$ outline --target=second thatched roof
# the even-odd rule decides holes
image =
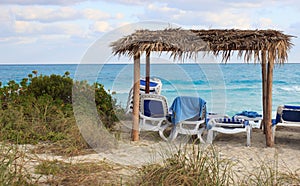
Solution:
[[[216,56],[218,55],[222,55],[223,61],[227,62],[235,51],[237,51],[239,58],[243,56],[245,61],[248,62],[253,58],[260,61],[260,51],[266,51],[269,60],[274,60],[275,62],[282,63],[286,61],[288,56],[287,54],[292,45],[291,40],[292,36],[283,34],[282,32],[274,30],[238,30],[234,29],[226,30],[215,29],[207,30],[186,30],[178,28],[176,29],[170,29],[151,31],[153,30],[139,30],[112,43],[111,44],[114,55],[125,55],[131,57],[140,52],[166,52],[170,53],[170,56],[179,59],[183,60],[187,58],[196,58],[199,51],[205,51],[205,53],[210,53]]]

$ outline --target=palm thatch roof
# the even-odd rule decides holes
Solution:
[[[260,61],[260,51],[266,51],[268,59],[280,63],[284,63],[287,59],[288,55],[287,54],[292,45],[291,40],[292,36],[283,34],[282,32],[274,30],[240,30],[234,29],[222,30],[218,29],[208,30],[186,30],[178,28],[176,29],[154,30],[156,31],[148,30],[138,30],[130,35],[124,37],[116,41],[111,43],[112,50],[114,55],[123,55],[131,57],[140,52],[145,52],[149,53],[153,51],[158,52],[166,52],[170,53],[170,57],[172,57],[183,60],[187,58],[197,58],[198,52],[202,51],[206,54],[212,54],[216,56],[222,55],[223,61],[227,62],[236,50],[239,57],[244,57],[245,62],[249,62],[253,57],[255,61]]]

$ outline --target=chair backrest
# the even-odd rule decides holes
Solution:
[[[182,96],[180,96],[175,98],[170,109],[172,112],[171,120],[173,124],[176,124],[182,121],[187,121],[185,120],[193,121],[201,119],[205,119],[203,118],[206,117],[206,102],[202,99],[198,97]]]
[[[299,106],[295,106],[285,105],[283,106],[278,106],[276,118],[276,123],[283,122],[300,122],[300,108]]]
[[[300,122],[300,111],[292,110],[283,110],[282,113],[282,118],[284,121],[299,122]]]
[[[168,108],[166,99],[164,96],[155,94],[141,94],[140,97],[140,112],[144,115],[148,117],[157,118],[166,117],[168,114]]]
[[[151,78],[149,84],[149,89],[150,93],[156,94],[160,94],[161,93],[162,85],[161,80],[157,78]],[[143,78],[141,78],[140,81],[140,92],[144,94],[146,90],[146,80]]]

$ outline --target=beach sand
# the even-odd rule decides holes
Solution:
[[[278,168],[279,172],[291,172],[300,171],[300,128],[277,127],[274,147],[266,147],[265,136],[261,129],[253,129],[251,143],[251,147],[246,147],[246,133],[230,134],[218,134],[213,143],[213,145],[219,154],[220,158],[229,159],[235,164],[234,169],[239,172],[247,172],[256,171],[260,166],[264,165],[268,167]],[[123,127],[121,131],[121,141],[118,148],[110,151],[111,152],[100,152],[99,157],[111,162],[127,166],[140,167],[143,165],[154,163],[161,163],[162,160],[177,152],[180,147],[184,146],[183,144],[190,146],[199,144],[200,143],[194,144],[190,141],[186,141],[186,136],[180,134],[174,143],[165,142],[161,140],[157,132],[153,132],[141,131],[140,136],[140,141],[136,142],[130,141],[130,128]],[[210,146],[206,144],[200,144],[200,145],[204,149]]]
[[[218,152],[221,158],[229,159],[237,163],[236,168],[254,170],[263,162],[267,164],[273,164],[275,159],[278,164],[278,169],[281,171],[295,171],[300,168],[300,128],[295,128],[277,127],[275,142],[275,147],[266,147],[265,136],[262,130],[258,129],[253,129],[251,143],[251,147],[246,147],[246,133],[230,134],[218,134],[213,143],[213,145]],[[99,157],[112,162],[124,165],[139,167],[143,165],[154,163],[160,163],[164,159],[177,152],[180,147],[185,146],[182,144],[193,145],[199,145],[186,140],[186,136],[180,134],[178,137],[173,143],[163,141],[156,132],[141,131],[140,136],[140,141],[136,142],[130,141],[130,129],[126,127],[122,127],[121,132],[121,139],[118,148],[108,151],[99,153]],[[210,145],[204,144],[200,144],[203,148],[207,148]]]
[[[213,145],[217,151],[220,158],[227,159],[233,162],[234,164],[233,170],[241,174],[247,174],[247,172],[256,171],[263,165],[266,165],[273,168],[277,167],[280,172],[295,171],[300,171],[300,128],[292,128],[278,127],[276,131],[275,147],[266,147],[265,138],[263,132],[259,129],[253,129],[251,144],[251,148],[246,146],[246,133],[232,134],[218,134],[213,143]],[[119,168],[118,174],[128,178],[136,173],[136,170],[144,165],[156,163],[162,163],[164,159],[168,158],[186,144],[191,149],[193,145],[200,146],[203,150],[211,146],[207,144],[193,144],[190,139],[188,142],[185,135],[179,135],[174,142],[171,143],[163,141],[159,136],[157,132],[153,132],[141,131],[140,136],[140,140],[136,142],[131,141],[130,135],[131,131],[127,126],[131,125],[131,122],[121,122],[120,137],[118,148],[107,150],[102,152],[100,151],[90,154],[67,158],[56,156],[51,156],[43,154],[35,154],[39,159],[48,160],[56,160],[77,162],[91,162],[104,161]]]

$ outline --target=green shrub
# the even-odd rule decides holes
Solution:
[[[66,151],[70,152],[70,149],[83,148],[88,148],[87,144],[81,135],[76,123],[73,111],[72,96],[73,81],[70,77],[67,71],[64,76],[56,75],[47,76],[43,75],[37,75],[37,71],[34,71],[35,76],[30,75],[19,83],[10,80],[6,86],[0,87],[0,140],[6,140],[17,143],[37,143],[41,141],[49,141],[57,143]],[[85,85],[87,92],[83,91],[79,92],[80,99],[85,100],[92,100],[97,109],[95,114],[90,117],[95,117],[99,116],[104,126],[109,129],[113,129],[114,125],[117,120],[114,110],[116,106],[116,101],[107,93],[102,85],[98,83],[90,85],[85,81],[74,83],[78,84]]]
[[[107,128],[112,128],[114,127],[110,125],[112,124],[116,121],[118,121],[118,119],[115,113],[114,109],[116,105],[116,101],[104,90],[104,86],[98,83],[96,83],[94,84],[95,88],[95,100],[98,112],[99,112],[101,119],[101,120]]]
[[[28,94],[32,94],[36,97],[41,97],[39,96],[47,95],[51,96],[54,100],[60,99],[61,100],[65,103],[67,103],[71,104],[72,102],[72,97],[71,99],[72,91],[73,81],[70,77],[51,74],[53,75],[48,76],[44,76],[42,75],[32,78],[29,85],[28,86]]]

